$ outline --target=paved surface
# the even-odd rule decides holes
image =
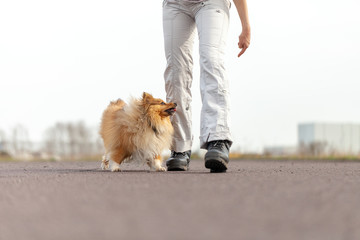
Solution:
[[[125,165],[120,173],[103,172],[98,169],[100,162],[66,162],[0,163],[0,240],[14,239],[18,240],[67,239],[81,240],[102,239],[262,239],[291,240],[304,239],[345,240],[360,239],[360,163],[352,162],[336,162],[250,161],[231,161],[230,170],[224,174],[210,174],[203,166],[203,161],[192,161],[190,172],[169,172],[163,173],[149,172],[145,166]]]

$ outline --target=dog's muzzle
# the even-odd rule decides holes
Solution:
[[[166,112],[170,115],[172,115],[176,112],[176,108],[170,108],[164,111]]]

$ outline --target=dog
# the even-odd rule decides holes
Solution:
[[[110,103],[103,113],[101,123],[100,132],[105,148],[105,154],[103,155],[101,167],[103,171],[109,169],[114,172],[120,171],[120,164],[125,160],[141,159],[142,161],[146,161],[150,168],[159,171],[167,171],[162,165],[162,159],[161,154],[163,150],[170,149],[174,130],[169,118],[176,112],[177,103],[165,103],[162,99],[154,98],[151,94],[144,92],[141,99],[132,98],[127,105],[123,100],[119,99]]]

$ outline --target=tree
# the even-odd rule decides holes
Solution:
[[[3,132],[0,128],[0,151],[1,153],[5,152],[6,146],[6,139],[4,131]]]
[[[86,126],[84,122],[81,121],[73,123],[60,123],[62,122],[57,123],[52,127],[48,128],[45,132],[44,137],[44,142],[45,150],[49,155],[53,157],[68,158],[72,159],[82,157],[86,157],[99,154],[99,147],[98,140],[93,137],[93,133],[92,129]]]
[[[12,151],[15,156],[19,156],[22,157],[29,153],[31,150],[31,144],[29,140],[28,130],[22,125],[18,124],[12,130],[12,140],[11,138]]]

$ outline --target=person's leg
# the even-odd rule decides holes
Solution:
[[[192,101],[191,89],[192,81],[192,68],[193,66],[192,51],[194,36],[195,24],[194,20],[186,11],[181,4],[174,2],[165,2],[163,9],[163,26],[165,50],[167,65],[164,75],[165,83],[165,88],[168,102],[173,102],[177,103],[177,113],[172,117],[172,121],[174,128],[174,140],[172,150],[179,152],[183,152],[191,149],[192,141],[191,100]]]
[[[231,143],[231,138],[229,126],[229,86],[224,64],[224,58],[229,20],[229,11],[230,3],[226,0],[209,0],[204,2],[204,7],[196,14],[196,22],[199,35],[200,67],[200,86],[202,102],[200,138],[200,147],[206,149],[207,143],[216,140],[227,140]]]
[[[191,93],[193,60],[192,57],[192,50],[194,38],[195,20],[191,17],[191,13],[187,11],[186,6],[178,2],[169,2],[165,1],[163,8],[163,25],[165,52],[167,63],[166,69],[164,74],[165,84],[165,88],[168,102],[173,102],[177,103],[177,112],[172,118],[172,122],[174,129],[174,133],[172,149],[172,156],[167,161],[168,170],[187,170],[193,138],[192,134],[191,105],[192,97]]]
[[[229,158],[229,149],[232,143],[229,125],[229,86],[224,64],[224,58],[229,20],[229,10],[230,4],[228,0],[208,0],[203,3],[204,5],[196,16],[196,22],[199,35],[200,67],[200,86],[202,102],[200,138],[200,147],[208,150],[205,156],[205,166],[213,172],[221,172],[226,171]]]

